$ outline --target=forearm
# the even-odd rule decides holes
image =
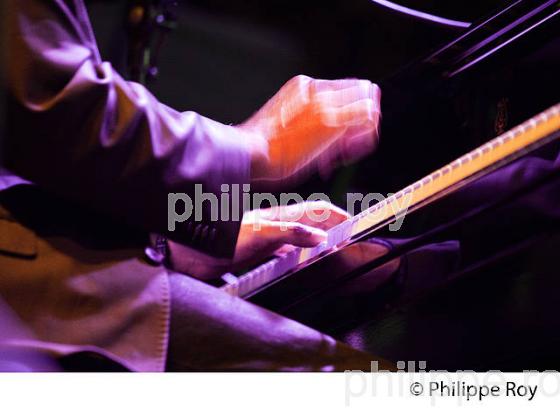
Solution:
[[[250,147],[243,134],[234,128],[213,121],[191,112],[179,113],[160,103],[141,85],[125,81],[112,68],[110,64],[101,62],[91,33],[79,13],[62,1],[9,1],[5,19],[9,30],[9,45],[12,55],[8,65],[9,103],[8,137],[6,141],[6,165],[22,176],[49,189],[146,230],[162,232],[197,249],[221,256],[231,256],[240,222],[210,221],[209,204],[203,203],[200,222],[189,220],[179,224],[174,232],[167,232],[168,194],[178,192],[194,195],[195,184],[201,184],[203,192],[214,193],[219,197],[221,184],[241,184],[249,182],[250,166]],[[194,231],[213,232],[225,246],[218,248],[195,236]]]

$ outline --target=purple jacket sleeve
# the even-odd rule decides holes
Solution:
[[[243,184],[249,182],[250,162],[248,142],[236,128],[221,124],[191,112],[180,113],[162,104],[141,85],[123,80],[108,63],[101,60],[82,0],[8,0],[3,26],[7,27],[8,51],[6,62],[8,97],[8,120],[5,147],[5,165],[18,174],[48,189],[137,227],[166,234],[173,239],[217,257],[232,257],[240,221],[211,221],[211,201],[204,201],[195,219],[195,211],[187,221],[176,224],[176,230],[168,233],[168,193],[187,193],[194,200],[195,185],[199,184],[202,192],[215,194],[220,198],[221,184]]]

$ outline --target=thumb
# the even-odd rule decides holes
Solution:
[[[268,238],[276,243],[279,247],[285,244],[289,244],[300,247],[313,247],[318,245],[326,240],[328,236],[326,232],[320,229],[296,222],[267,221]]]

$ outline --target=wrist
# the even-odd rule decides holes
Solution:
[[[270,178],[270,167],[269,144],[264,135],[257,131],[252,129],[248,129],[244,127],[239,127],[240,130],[245,133],[250,153],[250,178],[252,182]]]

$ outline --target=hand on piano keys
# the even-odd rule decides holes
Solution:
[[[252,266],[279,252],[285,252],[294,247],[313,247],[327,240],[327,230],[346,220],[351,216],[343,210],[328,202],[322,201],[306,202],[251,211],[244,214],[239,234],[233,261],[217,260],[178,243],[169,241],[170,261],[173,269],[190,275],[203,280],[209,280],[219,276],[225,272],[236,271]]]
[[[320,201],[313,201],[250,211],[244,215],[233,261],[216,260],[182,245],[169,241],[171,268],[202,280],[212,280],[227,272],[238,272],[246,268],[254,266],[270,257],[288,253],[296,248],[311,248],[327,241],[327,231],[336,226],[350,219],[350,215],[330,202]],[[349,272],[386,254],[389,248],[381,242],[366,241],[353,244],[327,257],[330,271]],[[399,258],[376,269],[364,276],[358,281],[360,289],[372,291],[389,279],[399,266]],[[325,280],[329,280],[329,272],[325,272]]]

